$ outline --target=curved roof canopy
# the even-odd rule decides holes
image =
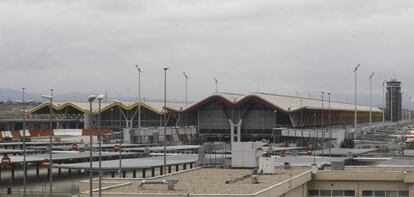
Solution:
[[[71,107],[76,109],[83,113],[89,113],[90,109],[90,103],[86,102],[54,102],[51,107],[55,110],[62,110],[66,107]],[[108,103],[104,103],[106,102],[101,103],[101,113],[111,109],[115,107],[119,107],[125,110],[131,110],[139,106],[140,102],[130,102],[115,101]],[[141,102],[141,107],[149,110],[155,113],[160,114],[164,114],[163,106],[164,106],[163,102],[151,101]],[[43,103],[32,109],[30,113],[35,113],[49,107],[49,103]],[[185,103],[177,102],[168,102],[167,105],[169,107],[180,109],[185,105]],[[92,109],[93,113],[98,113],[99,109],[98,103],[94,102],[92,105]]]
[[[309,109],[322,110],[322,99],[317,99],[305,98],[290,96],[273,94],[263,93],[252,93],[244,95],[243,94],[223,93],[216,93],[206,98],[192,104],[182,109],[176,109],[168,107],[171,110],[179,112],[192,111],[211,101],[218,100],[228,105],[238,106],[249,101],[254,100],[258,101],[273,107],[277,110],[280,110],[286,112],[291,112],[302,109]],[[341,111],[354,111],[355,109],[354,104],[345,103],[341,102],[331,101],[330,104],[330,110]],[[370,108],[369,106],[357,105],[357,110],[361,112],[369,112]],[[382,112],[382,110],[377,107],[372,107],[372,112]],[[327,98],[324,102],[324,109],[327,110],[329,104]]]

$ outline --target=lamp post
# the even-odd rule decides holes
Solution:
[[[357,73],[358,69],[360,66],[360,64],[358,64],[354,69],[354,71],[353,71],[355,74],[355,99],[354,106],[355,104],[354,120],[354,129],[356,133],[357,125]]]
[[[407,119],[409,123],[410,121],[410,112],[411,114],[410,109],[410,104],[411,96],[409,95],[407,95]]]
[[[26,148],[27,150],[26,143],[26,105],[34,101],[32,100],[25,101],[25,88],[22,88],[22,100],[16,100],[17,103],[21,103],[22,105],[23,120],[22,124],[23,136],[22,144],[23,142],[23,169],[24,173],[23,180],[24,189],[23,192],[23,196],[27,196],[27,171],[26,152]]]
[[[216,77],[213,78],[213,79],[215,83],[215,92],[218,93],[218,81]]]
[[[188,104],[188,81],[189,77],[188,76],[184,71],[183,74],[185,78],[186,81],[185,86],[185,106],[189,105]]]
[[[167,138],[166,134],[167,122],[166,103],[166,94],[167,82],[166,80],[168,67],[165,67],[163,68],[164,72],[164,141],[163,146],[164,144],[163,163],[163,174],[165,174],[166,170],[166,142]]]
[[[322,155],[324,155],[324,151],[325,135],[324,120],[324,91],[322,91],[321,94],[321,98],[322,104],[321,102],[322,107],[321,116],[321,122],[322,134],[321,138],[322,136],[322,142],[321,147]]]
[[[370,94],[369,109],[369,118],[370,126],[372,126],[372,79],[374,75],[374,73],[373,71],[369,77],[370,85]]]
[[[53,127],[52,116],[53,110],[52,108],[53,96],[51,96],[53,93],[53,89],[51,89],[51,95],[42,95],[41,97],[49,101],[49,128],[50,126],[49,135],[49,161],[50,159],[49,168],[49,196],[52,197],[53,195],[53,176],[52,167],[53,163],[52,152],[52,139]]]
[[[93,126],[93,112],[92,105],[93,101],[98,97],[95,95],[91,95],[88,97],[89,105],[90,103],[89,115],[90,115],[89,119],[90,123],[89,134],[90,139],[89,146],[90,157],[89,160],[89,181],[89,196],[92,197],[93,195],[93,173],[92,169],[93,157],[92,152],[93,154],[93,138],[92,134]]]
[[[142,71],[140,66],[138,65],[136,65],[136,66],[138,73],[138,130],[140,136],[141,134],[141,73]]]
[[[329,152],[329,157],[331,157],[331,141],[332,137],[331,122],[331,94],[332,93],[328,92],[328,125],[329,141],[329,148],[328,146],[329,150],[328,150]]]
[[[121,175],[122,169],[122,142],[121,140],[123,139],[119,139],[118,148],[119,146],[118,150],[119,154],[119,164],[118,175],[120,179],[123,176]],[[122,127],[121,123],[122,124],[121,120],[122,114],[121,109],[122,111],[121,104],[122,104],[121,101],[117,100],[114,100],[113,102],[118,104],[119,118],[119,123],[120,135],[123,133],[121,133],[122,131]]]
[[[99,197],[103,196],[102,195],[102,159],[101,155],[102,143],[102,135],[100,130],[101,122],[101,106],[102,100],[106,97],[103,95],[99,95],[97,96],[98,104],[98,115],[97,130],[97,134],[99,145],[99,167],[98,171],[99,177],[99,189],[98,193]]]
[[[382,100],[383,104],[383,108],[382,119],[383,125],[385,125],[385,112],[386,108],[385,103],[385,85],[387,81],[385,79],[382,84],[383,92],[383,96]]]
[[[301,131],[301,141],[300,143],[302,148],[303,146],[303,136],[304,138],[303,134],[304,130],[303,132],[304,127],[303,120],[303,100],[301,96],[300,102],[301,108],[301,113],[300,111],[301,115],[300,114],[301,118],[300,116]]]

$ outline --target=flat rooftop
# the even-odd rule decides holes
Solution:
[[[251,170],[245,169],[228,169],[206,168],[200,168],[184,171],[174,174],[154,178],[153,180],[178,179],[178,182],[175,186],[175,190],[171,191],[168,190],[166,185],[144,185],[143,187],[139,187],[140,179],[118,180],[127,183],[122,186],[109,188],[104,190],[103,193],[107,192],[110,193],[126,193],[131,194],[135,193],[139,194],[162,193],[180,193],[203,194],[249,194],[258,192],[276,184],[287,180],[292,177],[306,172],[311,169],[307,167],[292,167],[289,171],[279,167],[276,175],[258,175],[259,184],[252,184],[250,177],[244,179],[233,183],[226,184],[226,181],[237,179],[251,174]]]

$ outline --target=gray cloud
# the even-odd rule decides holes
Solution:
[[[190,99],[195,100],[214,91],[213,76],[220,80],[220,91],[243,92],[261,91],[283,93],[332,91],[339,95],[353,95],[353,65],[361,64],[359,90],[367,94],[369,72],[375,72],[374,89],[375,94],[381,94],[381,81],[395,76],[403,81],[403,85],[410,93],[414,85],[411,79],[414,43],[412,36],[414,32],[414,7],[412,1],[358,0],[332,1],[313,0],[273,1],[225,0],[221,1],[205,0],[123,1],[104,0],[96,1],[0,1],[0,49],[1,87],[17,89],[24,86],[36,92],[46,92],[52,87],[61,92],[86,92],[107,91],[112,95],[136,95],[137,86],[135,64],[143,65],[143,94],[147,97],[162,98],[163,76],[161,67],[170,66],[168,73],[168,96],[182,101],[184,97],[184,85],[183,70],[190,75]]]

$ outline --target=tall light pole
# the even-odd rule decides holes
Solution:
[[[183,74],[185,78],[186,81],[185,86],[185,106],[189,105],[188,104],[188,81],[189,77],[188,76],[184,71]]]
[[[369,109],[369,116],[370,126],[372,126],[372,79],[374,75],[374,72],[372,72],[369,77],[370,85],[370,97],[369,106],[370,104]]]
[[[215,92],[218,93],[218,81],[216,77],[213,78],[213,79],[215,83]]]
[[[331,94],[332,93],[328,92],[328,124],[329,140],[329,157],[331,157],[331,141],[332,137],[331,122]]]
[[[49,101],[49,128],[50,126],[49,135],[49,161],[50,159],[49,168],[49,196],[52,197],[53,195],[53,176],[52,167],[53,163],[52,152],[52,139],[53,127],[52,116],[53,110],[52,108],[53,96],[51,96],[53,93],[53,89],[51,89],[51,95],[42,95],[41,97]]]
[[[89,134],[90,140],[89,151],[90,153],[89,164],[89,196],[92,197],[93,195],[93,173],[92,169],[93,157],[92,152],[93,154],[93,138],[92,134],[93,128],[93,112],[92,105],[93,101],[98,97],[95,95],[91,95],[88,97],[89,105],[90,103],[89,115],[90,115],[89,119],[90,123]]]
[[[26,157],[27,153],[26,148],[27,150],[26,143],[26,105],[34,101],[32,100],[25,101],[25,88],[22,88],[22,100],[16,100],[17,103],[21,103],[22,105],[23,120],[22,124],[23,136],[22,144],[23,142],[23,169],[24,173],[23,182],[24,185],[23,196],[26,196],[27,194],[27,166]]]
[[[300,114],[301,113],[300,117],[301,131],[301,141],[300,143],[302,148],[303,146],[303,136],[304,138],[303,133],[304,126],[303,121],[303,100],[301,96],[300,102],[301,110]]]
[[[140,66],[138,65],[136,65],[136,66],[138,73],[138,130],[140,136],[141,134],[141,74],[142,70]]]
[[[119,149],[118,147],[119,156],[118,154],[119,158],[119,163],[118,174],[119,178],[122,178],[122,139],[120,139],[118,145]],[[117,100],[113,100],[115,101],[111,101],[118,104],[119,118],[119,123],[120,135],[122,134],[121,131],[122,133],[121,127],[122,129],[121,120],[122,114],[121,109],[122,111],[121,104],[122,104],[121,101]]]
[[[411,122],[411,96],[409,96],[408,99],[408,121]]]
[[[322,136],[322,142],[321,146],[322,150],[322,155],[324,155],[324,146],[325,136],[324,121],[324,91],[321,92],[322,109],[321,114],[322,112],[321,120]]]
[[[166,92],[167,84],[167,70],[170,68],[166,67],[165,67],[163,68],[164,72],[164,144],[163,142],[164,147],[163,160],[164,160],[163,165],[163,174],[165,174],[166,170],[166,145],[167,135],[166,137],[167,122],[166,99],[167,90]]]
[[[360,66],[360,64],[358,64],[354,69],[354,71],[353,71],[355,74],[355,101],[354,106],[355,104],[354,120],[354,129],[356,133],[357,125],[357,73],[358,69]]]
[[[383,125],[385,125],[385,112],[386,108],[385,103],[385,85],[387,81],[385,79],[382,84],[383,92],[383,100],[382,98],[383,106],[383,110],[382,117]]]
[[[100,130],[101,122],[101,106],[102,100],[106,97],[103,95],[99,95],[97,96],[98,104],[98,115],[97,130],[97,134],[99,145],[99,167],[98,171],[99,177],[99,189],[98,193],[99,197],[103,196],[102,195],[102,162],[101,153],[102,145],[101,147],[102,141],[102,135]]]

